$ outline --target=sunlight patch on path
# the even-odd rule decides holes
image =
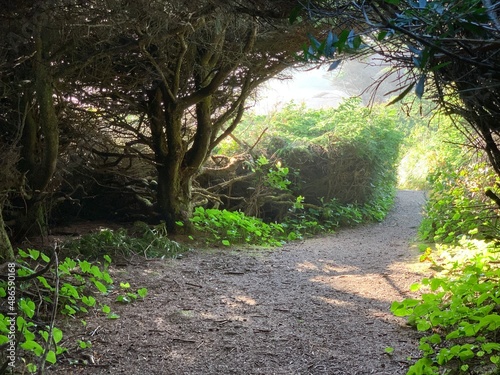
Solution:
[[[340,291],[360,297],[374,299],[383,302],[391,303],[394,299],[399,298],[398,291],[394,290],[394,293],[390,293],[380,294],[380,290],[387,290],[389,285],[389,290],[393,290],[391,284],[384,275],[376,274],[355,275],[351,274],[349,275],[329,276],[319,275],[310,279],[311,282],[321,283],[330,287],[334,290]],[[383,283],[387,285],[382,287]]]
[[[330,261],[326,261],[320,260],[320,264],[324,262],[328,264],[324,264],[316,265],[309,261],[305,261],[297,264],[296,268],[298,272],[319,271],[327,274],[334,273],[343,274],[348,273],[352,273],[360,270],[358,267],[348,266],[339,266],[335,265]]]

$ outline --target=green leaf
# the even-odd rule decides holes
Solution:
[[[96,280],[93,280],[93,282],[94,284],[101,293],[106,294],[108,291],[106,286],[100,282]]]
[[[292,24],[297,20],[299,16],[301,11],[302,11],[303,7],[302,5],[296,5],[292,10],[290,13],[289,18],[289,23]]]
[[[40,255],[40,251],[32,249],[28,249],[29,255],[29,257],[33,259],[33,260],[37,260],[38,259]]]
[[[377,36],[377,40],[380,41],[381,41],[387,36],[388,32],[389,31],[384,30],[380,32],[379,33]]]
[[[23,343],[22,342],[21,347],[24,349],[30,351],[34,353],[38,356],[42,355],[43,351],[43,350],[42,346],[35,341],[27,341]]]
[[[126,289],[130,288],[130,284],[128,282],[124,283],[121,282],[120,285],[121,288]]]
[[[91,307],[95,306],[96,302],[96,299],[94,297],[90,296],[82,296],[82,302],[88,306]]]
[[[344,29],[339,35],[337,45],[339,52],[342,52],[347,41],[351,32],[350,30]]]
[[[39,333],[45,341],[46,343],[48,340],[49,333],[46,331],[44,331],[40,330]]]
[[[56,355],[54,351],[52,350],[50,350],[47,354],[46,361],[52,364],[56,363]]]
[[[228,246],[232,245],[229,243],[231,242],[227,240],[225,239],[221,241],[223,245]]]
[[[428,337],[428,341],[433,344],[440,344],[442,341],[441,336],[438,334],[433,334],[432,336]]]
[[[430,329],[432,327],[430,323],[426,321],[422,320],[417,323],[417,330],[420,331],[426,331]]]
[[[90,270],[92,265],[87,261],[80,261],[79,264],[79,266],[82,272],[87,273],[89,273]]]
[[[35,303],[32,301],[31,300],[21,299],[19,305],[20,305],[20,309],[30,318],[32,318],[34,316],[35,310]]]
[[[419,283],[415,283],[410,286],[410,291],[412,292],[416,292],[420,290],[421,286],[421,284]]]
[[[41,253],[41,257],[44,262],[49,263],[50,261],[50,257],[43,253]]]
[[[394,352],[394,348],[392,347],[386,347],[384,350],[384,352],[388,354],[392,354]]]
[[[52,333],[53,339],[56,344],[60,342],[61,341],[63,337],[63,333],[62,330],[56,327],[53,327]]]
[[[137,290],[137,294],[142,298],[145,298],[148,293],[148,290],[145,288],[141,288]]]
[[[486,353],[490,354],[494,351],[496,351],[500,352],[500,343],[495,343],[491,342],[489,343],[485,343],[481,345],[481,347]]]
[[[50,285],[48,283],[44,276],[38,276],[37,278],[38,280],[43,286],[51,291],[55,289]]]
[[[121,295],[119,295],[117,296],[115,301],[117,302],[124,303],[130,303],[131,301],[129,297],[127,296]]]

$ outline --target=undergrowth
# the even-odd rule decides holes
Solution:
[[[463,238],[456,247],[438,247],[438,251],[432,251],[429,247],[420,259],[431,263],[433,268],[441,271],[431,278],[425,278],[419,283],[412,285],[411,290],[422,292],[419,298],[410,298],[392,304],[391,311],[397,316],[407,317],[408,323],[422,333],[419,348],[423,354],[408,370],[407,375],[468,374],[500,374],[500,345],[499,341],[500,329],[500,250],[496,243],[476,240],[467,240]]]
[[[100,297],[114,295],[116,303],[128,303],[147,296],[147,288],[132,289],[129,283],[121,283],[116,287],[109,271],[111,258],[106,254],[99,263],[65,257],[60,263],[55,252],[51,257],[35,249],[19,250],[17,260],[6,264],[8,277],[0,282],[0,345],[7,348],[0,357],[2,370],[20,373],[35,373],[44,374],[46,368],[54,364],[62,357],[75,365],[79,360],[75,353],[92,347],[91,341],[67,338],[63,328],[68,320],[86,325],[85,315],[102,315],[110,319],[118,319],[119,315],[115,313],[110,305],[102,302]]]
[[[130,229],[122,228],[115,230],[104,228],[96,232],[84,235],[77,239],[70,240],[63,245],[64,251],[73,256],[82,256],[86,259],[93,259],[102,257],[105,254],[112,256],[124,256],[139,255],[148,258],[175,258],[180,256],[190,248],[169,238],[167,232],[165,222],[154,226],[150,226],[143,222],[136,222]]]
[[[448,243],[456,243],[464,233],[473,239],[489,239],[498,237],[499,233],[497,226],[498,218],[498,206],[483,193],[488,189],[497,190],[498,183],[497,178],[491,167],[484,162],[469,163],[451,171],[445,169],[437,171],[429,177],[433,187],[428,201],[425,207],[425,217],[419,230],[420,239]]]
[[[287,242],[318,234],[332,232],[341,227],[358,225],[363,223],[383,220],[392,206],[394,199],[394,190],[391,186],[384,190],[379,190],[378,194],[368,203],[363,205],[349,204],[342,204],[333,199],[328,202],[324,202],[322,206],[306,205],[302,197],[297,197],[284,221],[280,223],[267,223],[260,219],[252,216],[248,216],[241,212],[215,209],[196,208],[191,221],[196,231],[204,235],[206,244],[222,244],[226,246],[241,244],[268,246],[280,246]]]

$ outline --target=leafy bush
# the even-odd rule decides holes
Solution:
[[[337,108],[321,109],[309,109],[292,103],[283,110],[268,116],[247,117],[243,122],[240,133],[236,132],[236,137],[243,137],[247,140],[260,139],[259,152],[265,155],[274,155],[281,159],[283,165],[290,169],[290,182],[289,189],[297,196],[304,196],[306,203],[319,205],[321,199],[328,201],[334,198],[345,204],[364,204],[375,198],[378,189],[384,190],[387,185],[396,185],[396,165],[399,147],[402,141],[407,120],[398,114],[397,109],[378,106],[371,108],[364,107],[359,99],[351,98],[340,104]]]
[[[405,131],[405,139],[402,145],[398,170],[398,186],[403,189],[426,190],[433,187],[428,177],[438,171],[446,168],[450,165],[458,166],[469,158],[462,145],[468,143],[465,133],[459,130],[449,117],[436,111],[435,104],[423,101],[420,106],[411,105],[408,122],[408,127]]]
[[[500,344],[497,337],[500,332],[500,284],[500,252],[495,244],[482,241],[473,241],[462,239],[459,247],[441,247],[440,252],[435,254],[429,249],[422,255],[422,260],[431,261],[434,267],[442,269],[441,273],[431,278],[424,278],[421,283],[412,285],[411,290],[424,292],[419,298],[411,298],[392,303],[391,310],[396,316],[404,316],[408,318],[408,322],[424,335],[420,340],[419,348],[423,354],[410,368],[407,374],[412,375],[455,373],[497,373],[500,369]]]
[[[333,199],[318,206],[304,204],[303,197],[297,197],[299,203],[294,206],[282,224],[289,234],[288,237],[293,239],[317,234],[334,231],[340,227],[353,226],[366,222],[379,221],[383,220],[393,205],[395,189],[390,185],[384,191],[380,190],[376,196],[369,202],[364,204],[342,204],[338,200]]]
[[[197,231],[207,234],[206,242],[210,244],[221,243],[226,246],[237,243],[262,245],[267,246],[281,246],[286,238],[282,225],[275,223],[266,223],[256,217],[247,216],[243,213],[239,211],[233,211],[213,209],[206,209],[202,207],[197,207],[192,218],[190,219]]]
[[[482,239],[487,238],[496,238],[498,234],[497,222],[498,218],[498,208],[484,193],[490,186],[494,191],[498,177],[485,162],[470,162],[458,167],[454,170],[452,165],[437,171],[430,177],[432,188],[429,199],[425,207],[425,217],[419,229],[419,234],[422,239],[436,242],[453,243],[459,240],[464,234],[472,238]]]

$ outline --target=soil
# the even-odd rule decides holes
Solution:
[[[86,317],[87,327],[72,323],[79,330],[67,339],[92,341],[92,347],[81,354],[73,350],[58,366],[49,369],[49,374],[197,374],[250,374],[275,375],[306,374],[357,375],[365,374],[390,375],[405,374],[413,358],[418,357],[418,334],[405,325],[405,320],[393,316],[390,311],[392,301],[410,297],[409,286],[422,278],[422,268],[418,266],[418,250],[413,243],[421,217],[421,207],[425,200],[424,192],[400,191],[393,209],[384,222],[341,230],[334,234],[289,244],[281,248],[270,250],[255,249],[233,250],[195,250],[176,260],[138,260],[126,266],[111,269],[116,282],[130,282],[133,288],[147,287],[149,294],[144,300],[125,305],[112,304],[114,311],[120,315],[120,319],[110,320],[100,316]],[[80,357],[79,365],[70,365],[68,360]],[[392,354],[384,352],[387,347],[395,348]]]

